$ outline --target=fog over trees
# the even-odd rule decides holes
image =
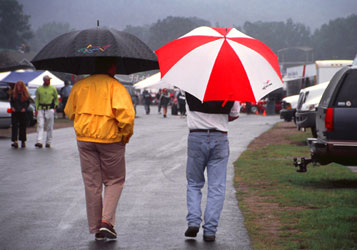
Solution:
[[[312,31],[310,27],[305,24],[299,23],[290,18],[285,21],[247,21],[242,25],[232,25],[237,29],[265,43],[278,55],[281,61],[284,56],[284,60],[293,61],[312,61],[322,59],[353,59],[357,52],[357,15],[352,14],[346,17],[333,19]],[[21,4],[16,0],[0,0],[0,31],[2,35],[0,37],[0,49],[18,49],[22,44],[26,44],[28,51],[37,52],[47,43],[59,35],[75,29],[69,22],[47,22],[32,31],[29,21],[31,17],[24,12]],[[160,19],[153,23],[135,26],[133,25],[128,25],[122,30],[130,33],[138,37],[154,50],[199,26],[220,26],[219,22],[212,24],[210,21],[196,17],[167,16],[166,18]]]

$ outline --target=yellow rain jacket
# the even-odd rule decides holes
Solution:
[[[65,112],[69,119],[74,120],[74,128],[77,136],[77,140],[102,143],[110,143],[119,142],[128,143],[133,133],[135,114],[130,95],[124,86],[120,82],[106,74],[97,74],[88,77],[74,84],[65,108]]]

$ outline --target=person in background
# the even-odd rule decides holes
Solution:
[[[124,186],[126,169],[125,164],[125,151],[126,145],[133,134],[135,113],[130,95],[127,90],[119,81],[114,78],[116,71],[116,63],[108,61],[97,65],[97,73],[77,82],[73,87],[66,106],[65,112],[69,119],[74,120],[74,125],[79,153],[83,180],[84,182],[89,232],[95,234],[95,240],[117,239],[117,234],[114,228],[116,209]],[[104,196],[102,197],[103,184],[104,186]]]
[[[192,95],[186,92],[186,100],[188,105],[187,114],[187,123],[189,130],[188,140],[187,159],[186,177],[187,181],[187,205],[188,213],[186,219],[188,224],[188,228],[185,232],[185,237],[196,237],[200,227],[202,220],[201,204],[202,194],[201,190],[205,183],[205,178],[204,173],[207,169],[208,188],[206,208],[204,213],[203,236],[204,241],[210,242],[215,241],[217,228],[225,197],[227,164],[229,156],[228,127],[228,122],[232,121],[238,118],[239,114],[239,103],[230,101],[226,103],[219,101],[214,101],[202,102]]]
[[[183,90],[179,90],[178,95],[177,93],[177,97],[179,108],[180,113],[181,117],[187,116],[186,115],[186,98]]]
[[[163,117],[166,118],[167,116],[167,108],[170,101],[171,100],[170,97],[168,90],[165,87],[162,91],[162,94],[160,100],[160,104],[163,109]]]
[[[65,80],[64,82],[65,86],[60,89],[60,94],[62,103],[63,111],[62,109],[63,117],[64,118],[65,118],[65,114],[64,110],[69,96],[72,88],[72,86],[68,80]]]
[[[158,93],[156,94],[156,98],[158,106],[158,114],[161,114],[161,103],[162,89],[159,89]]]
[[[151,95],[147,89],[144,89],[143,94],[142,92],[143,101],[145,109],[145,111],[147,115],[150,114],[150,106],[152,99]]]
[[[27,123],[26,118],[26,111],[30,103],[29,100],[29,94],[27,89],[23,81],[18,81],[15,86],[10,96],[10,103],[12,112],[11,115],[11,120],[12,128],[11,126],[12,134],[11,139],[13,143],[12,143],[11,147],[18,148],[18,138],[21,142],[21,147],[24,148],[26,147],[26,142],[27,138],[26,131],[26,127]]]
[[[43,78],[44,82],[42,86],[38,87],[36,93],[36,98],[35,102],[37,119],[37,142],[34,146],[38,148],[42,148],[43,146],[42,142],[44,138],[44,130],[46,130],[46,139],[45,137],[46,149],[51,147],[55,111],[59,104],[58,95],[56,88],[50,85],[51,78],[46,74]]]

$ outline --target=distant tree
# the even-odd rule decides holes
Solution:
[[[148,44],[150,37],[150,25],[139,26],[135,26],[127,25],[125,29],[123,31],[127,32],[137,37],[145,43]]]
[[[30,41],[32,49],[37,52],[41,49],[49,42],[58,36],[71,31],[73,30],[68,23],[63,23],[52,22],[41,25],[37,30],[36,30],[34,38]]]
[[[169,42],[187,33],[193,29],[202,26],[210,26],[210,22],[205,20],[194,17],[187,18],[181,17],[175,17],[169,16],[162,20],[159,20],[150,27],[150,38],[148,44],[154,51]]]
[[[279,56],[284,58],[278,58],[282,61],[301,61],[312,60],[311,45],[311,41],[310,28],[302,24],[298,23],[294,23],[292,19],[289,18],[286,22],[261,22],[261,21],[252,23],[250,22],[245,22],[243,26],[242,31],[248,35],[253,37],[263,42],[267,45]],[[280,50],[282,53],[278,54]]]
[[[357,15],[351,15],[345,18],[339,18],[332,20],[327,24],[322,25],[321,28],[317,29],[314,33],[312,37],[313,45],[315,53],[315,57],[318,59],[353,59],[357,52]]]
[[[155,50],[159,48],[165,44],[181,36],[195,28],[201,26],[211,26],[210,22],[205,20],[194,17],[187,18],[183,17],[175,17],[169,16],[162,20],[159,19],[157,22],[150,25],[140,26],[125,26],[127,27],[123,30],[136,36],[148,45],[151,49]]]
[[[285,22],[260,22],[262,21],[252,23],[250,22],[245,22],[243,26],[243,32],[265,43],[276,53],[281,49],[299,47],[311,47],[310,31],[309,27],[299,23],[294,23],[292,19],[289,19]]]
[[[11,49],[17,49],[23,44],[27,43],[28,39],[32,38],[33,34],[30,27],[29,20],[30,16],[23,14],[23,6],[15,0],[0,0],[0,48]]]

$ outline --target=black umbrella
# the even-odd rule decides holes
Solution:
[[[143,71],[158,69],[158,63],[155,53],[144,43],[136,37],[128,33],[112,29],[94,28],[85,30],[69,32],[62,35],[56,38],[50,42],[36,55],[32,61],[36,68],[39,69],[77,74],[88,74],[97,73],[96,66],[100,65],[101,62],[114,61],[117,63],[117,74],[130,74]]]
[[[0,51],[0,72],[12,71],[20,69],[34,69],[34,65],[26,58],[24,54],[18,51],[14,50],[2,50],[4,51]]]

